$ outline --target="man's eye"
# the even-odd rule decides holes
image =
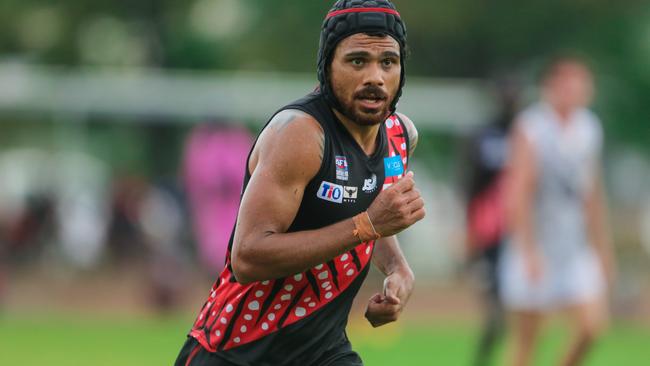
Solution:
[[[384,61],[383,59],[383,65],[385,66],[389,66],[393,65],[393,61],[389,59],[385,59]]]
[[[364,62],[360,59],[355,59],[351,60],[352,65],[357,66],[361,66],[363,63]]]

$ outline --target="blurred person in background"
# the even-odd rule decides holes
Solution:
[[[192,130],[185,146],[183,169],[183,177],[191,211],[195,238],[197,242],[199,261],[211,276],[221,271],[225,264],[229,238],[237,215],[240,194],[242,189],[246,158],[252,144],[250,133],[244,128],[215,122],[197,126]]]
[[[586,62],[578,57],[565,55],[554,58],[544,70],[541,82],[542,100],[529,107],[519,115],[514,128],[509,165],[507,171],[507,188],[508,221],[511,236],[501,257],[500,271],[503,302],[512,316],[513,357],[510,364],[518,366],[531,365],[540,327],[545,315],[555,309],[568,310],[573,334],[566,352],[560,361],[560,365],[579,365],[606,324],[607,316],[606,294],[613,272],[613,260],[610,248],[606,206],[600,168],[603,137],[601,125],[596,115],[587,108],[594,92],[593,75]]]
[[[467,229],[466,234],[466,251],[469,262],[477,272],[484,300],[484,321],[472,365],[487,365],[491,363],[493,351],[497,342],[501,337],[504,326],[504,311],[499,295],[498,261],[505,232],[505,215],[503,193],[503,176],[508,153],[508,142],[511,125],[517,111],[519,99],[519,85],[512,75],[504,75],[496,79],[493,86],[498,107],[496,117],[474,134],[470,142],[466,160],[466,180],[465,184],[467,201],[466,216]]]
[[[137,204],[137,227],[142,236],[142,240],[147,249],[146,256],[150,294],[150,301],[157,311],[168,312],[178,306],[188,282],[188,271],[187,248],[183,245],[186,241],[183,235],[186,214],[176,185],[167,183],[163,180],[150,184],[143,193],[141,199]]]
[[[118,173],[112,183],[112,187],[110,209],[110,215],[107,236],[107,243],[108,249],[111,259],[119,265],[127,265],[132,262],[137,261],[142,259],[146,250],[145,240],[138,221],[139,217],[139,207],[151,184],[148,178],[143,176]]]
[[[226,267],[215,283],[176,361],[177,366],[219,365],[363,365],[360,357],[353,351],[345,331],[352,302],[368,272],[371,260],[386,275],[383,291],[372,296],[367,305],[366,318],[375,327],[397,320],[413,290],[414,276],[401,251],[395,235],[424,217],[423,201],[414,186],[413,174],[405,172],[409,156],[417,143],[417,133],[410,119],[394,111],[404,82],[406,29],[393,4],[388,1],[339,0],[323,21],[318,59],[319,89],[277,111],[260,134],[249,156],[238,218],[230,241]]]

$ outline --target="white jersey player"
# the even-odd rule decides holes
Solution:
[[[605,324],[607,285],[612,273],[612,259],[609,247],[605,203],[599,167],[603,136],[599,119],[587,108],[593,93],[592,75],[586,64],[575,58],[565,57],[556,59],[547,69],[542,80],[542,101],[533,105],[519,115],[514,129],[512,158],[509,166],[507,195],[510,236],[502,257],[500,272],[502,287],[502,300],[513,316],[514,351],[512,365],[531,365],[535,342],[544,313],[557,309],[565,309],[571,312],[571,323],[575,329],[574,336],[567,352],[560,361],[561,365],[578,365]]]

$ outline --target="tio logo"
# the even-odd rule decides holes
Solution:
[[[342,203],[343,195],[343,186],[339,185],[329,182],[323,181],[320,186],[317,192],[317,197],[322,199],[328,201],[336,203]]]

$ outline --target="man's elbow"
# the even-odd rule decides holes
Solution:
[[[263,280],[262,275],[259,270],[260,266],[255,262],[254,253],[242,243],[238,243],[236,242],[233,248],[231,263],[233,274],[238,283],[245,285],[258,281]]]
[[[238,283],[245,285],[255,282],[254,273],[254,267],[242,254],[235,251],[232,256],[231,261],[231,265],[234,276]]]

